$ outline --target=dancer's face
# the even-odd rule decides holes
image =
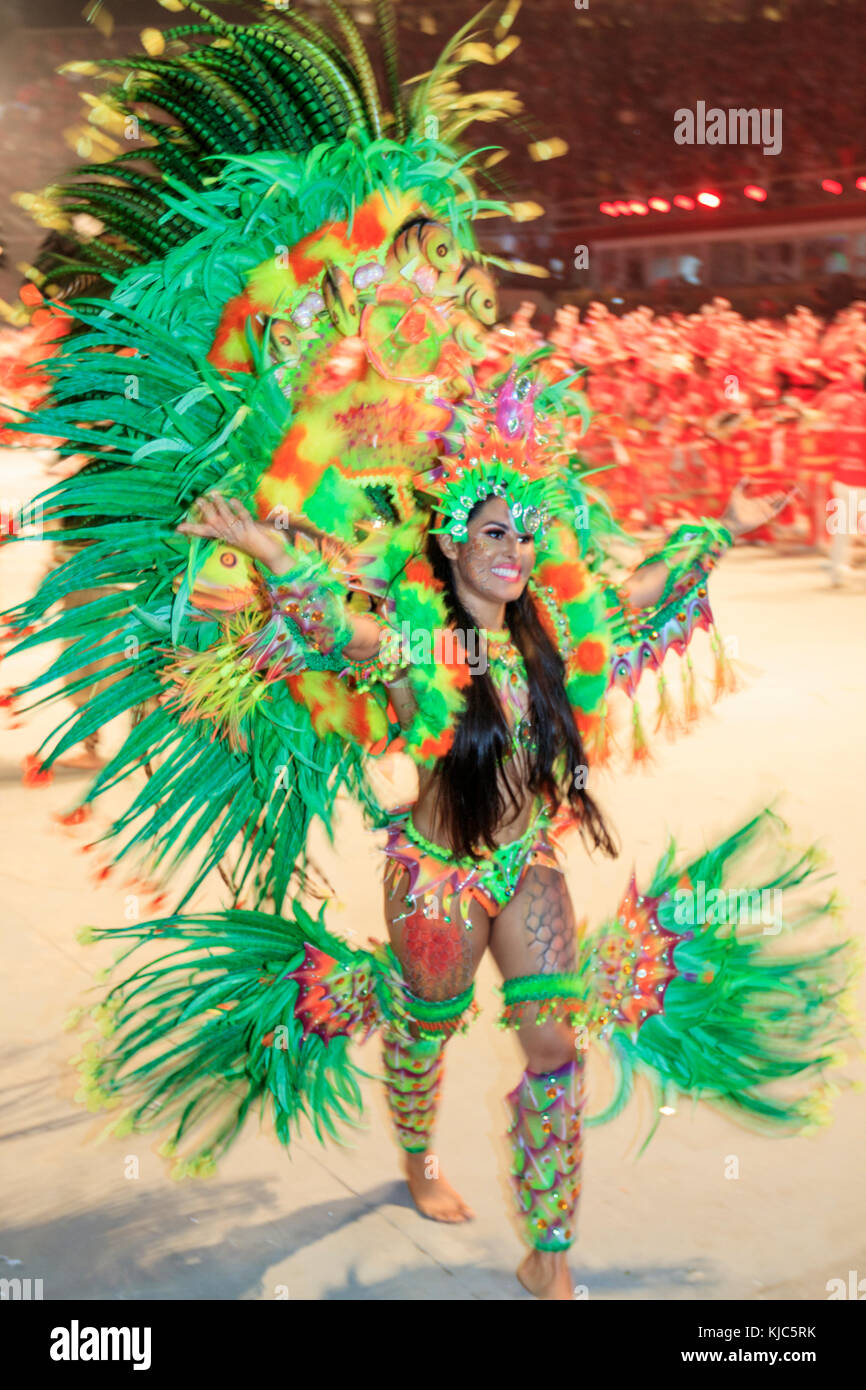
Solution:
[[[496,497],[487,500],[471,517],[468,523],[468,534],[465,542],[456,542],[447,534],[440,537],[441,548],[452,564],[455,576],[467,593],[488,601],[507,603],[519,598],[529,579],[535,560],[535,545],[532,535],[517,532],[505,499]]]

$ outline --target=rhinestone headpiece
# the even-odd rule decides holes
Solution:
[[[537,536],[549,519],[555,501],[556,479],[555,458],[561,451],[559,427],[550,428],[536,417],[533,403],[537,390],[528,376],[511,374],[497,392],[485,394],[460,407],[458,423],[462,428],[458,451],[440,457],[436,464],[414,478],[415,490],[427,497],[442,516],[444,525],[432,529],[464,542],[468,534],[467,520],[475,504],[499,496],[505,499],[517,531]]]

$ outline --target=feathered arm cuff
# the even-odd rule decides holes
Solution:
[[[297,563],[287,575],[278,576],[261,566],[263,595],[266,609],[264,623],[245,640],[246,654],[254,670],[267,672],[270,679],[277,679],[304,669],[343,671],[349,664],[342,651],[352,637],[353,629],[346,605],[349,589],[346,578],[320,555],[299,555]]]

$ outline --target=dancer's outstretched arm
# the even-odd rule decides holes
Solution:
[[[646,558],[618,588],[618,593],[634,611],[654,606],[663,597],[675,565],[684,561],[687,567],[701,568],[708,569],[714,558],[710,553],[712,546],[729,544],[723,532],[729,532],[730,541],[769,522],[783,510],[796,494],[796,489],[790,492],[777,491],[767,496],[751,498],[746,495],[747,482],[741,479],[734,487],[722,516],[714,523],[697,523],[680,527],[667,541],[661,553]],[[708,564],[694,543],[704,538]]]

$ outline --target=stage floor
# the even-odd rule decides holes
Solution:
[[[528,1299],[512,1277],[523,1248],[511,1218],[505,1174],[504,1097],[522,1070],[516,1042],[495,1028],[495,971],[485,962],[479,980],[480,1018],[449,1047],[437,1152],[445,1173],[478,1213],[474,1223],[445,1227],[420,1218],[406,1198],[379,1085],[367,1081],[368,1117],[349,1147],[323,1149],[306,1130],[287,1159],[273,1138],[250,1127],[213,1180],[175,1183],[150,1139],[96,1140],[111,1116],[90,1115],[72,1102],[77,1080],[68,1063],[80,1042],[62,1026],[112,952],[78,946],[74,935],[82,924],[122,925],[133,890],[113,881],[93,885],[94,855],[79,852],[105,823],[104,812],[82,827],[61,827],[54,818],[72,804],[83,774],[60,771],[48,787],[22,787],[21,765],[55,717],[40,711],[0,739],[4,981],[0,1276],[42,1278],[45,1299]],[[687,850],[696,850],[776,796],[800,844],[819,837],[837,867],[850,933],[862,939],[866,917],[863,793],[866,782],[866,577],[844,590],[830,590],[820,559],[738,549],[713,577],[711,590],[721,630],[738,655],[746,687],[718,703],[685,738],[656,745],[657,761],[647,770],[594,774],[596,791],[617,828],[624,848],[619,862],[592,864],[576,843],[569,853],[569,879],[578,914],[593,921],[616,905],[633,863],[645,882],[671,830]],[[652,1117],[645,1093],[614,1123],[588,1133],[579,1239],[571,1255],[574,1280],[590,1299],[825,1299],[827,1281],[866,1271],[866,1190],[862,1181],[863,1094],[847,1088],[837,1098],[834,1124],[814,1138],[758,1138],[702,1105],[663,1119],[647,1152],[635,1157]],[[333,849],[317,836],[313,855],[336,890],[330,921],[360,942],[382,934],[377,844],[348,807]],[[3,606],[29,587],[44,562],[39,547],[0,547]],[[3,486],[29,492],[30,464],[6,456]],[[2,686],[12,685],[36,665],[31,657],[2,662]],[[592,1060],[590,1099],[602,1099],[607,1081],[602,1062]],[[374,1041],[358,1057],[375,1072],[379,1057]],[[708,648],[696,647],[698,666],[709,669]],[[847,1076],[863,1078],[863,1061],[849,1064]]]

